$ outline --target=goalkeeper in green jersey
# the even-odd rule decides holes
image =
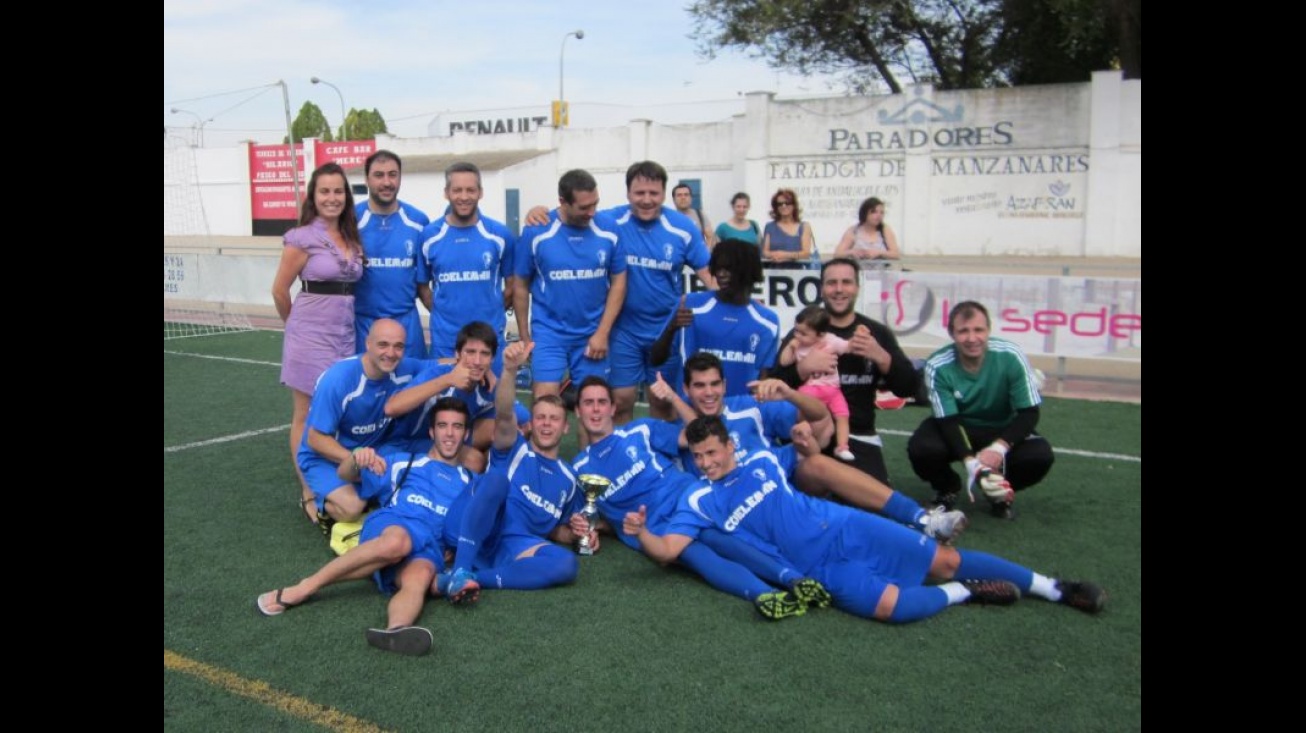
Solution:
[[[950,464],[961,461],[966,469],[968,495],[977,485],[989,501],[994,516],[1013,519],[1013,493],[1038,483],[1046,476],[1055,458],[1049,442],[1035,432],[1039,418],[1039,379],[1018,345],[1004,339],[990,337],[991,321],[987,309],[976,301],[963,301],[952,308],[947,324],[953,343],[934,352],[926,362],[923,376],[933,414],[923,422],[909,439],[908,453],[914,472],[932,485],[936,492],[935,503],[952,509],[962,489],[962,480]]]

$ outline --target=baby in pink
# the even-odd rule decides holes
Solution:
[[[795,319],[793,337],[779,356],[779,365],[788,366],[801,360],[814,350],[824,350],[839,355],[847,353],[849,346],[848,341],[828,332],[830,321],[829,314],[819,305],[812,305],[801,311]],[[849,408],[840,386],[840,376],[836,368],[832,371],[812,373],[799,388],[800,392],[815,397],[828,407],[834,419],[836,446],[834,455],[845,461],[852,461],[856,458],[849,448]]]

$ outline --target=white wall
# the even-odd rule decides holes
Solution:
[[[795,188],[822,253],[829,253],[850,225],[863,198],[874,195],[886,200],[886,218],[908,255],[963,255],[1141,257],[1141,81],[1124,81],[1118,72],[1097,72],[1090,83],[939,92],[926,84],[897,95],[778,100],[768,93],[748,94],[742,113],[721,121],[674,124],[632,118],[624,127],[540,129],[529,132],[405,139],[384,137],[377,144],[405,156],[537,151],[541,156],[485,174],[485,212],[503,218],[505,188],[521,189],[522,209],[556,202],[556,177],[570,168],[586,168],[599,180],[602,206],[624,202],[624,171],[631,161],[652,158],[666,167],[672,180],[701,178],[704,210],[714,223],[730,216],[729,197],[741,189],[753,196],[753,218],[765,223],[770,196],[781,186]],[[250,233],[247,150],[240,148],[193,150],[210,230],[215,234],[246,235]],[[432,214],[444,210],[442,175],[406,173],[401,197]],[[170,198],[165,170],[165,208]]]

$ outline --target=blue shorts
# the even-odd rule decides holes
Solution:
[[[325,511],[324,504],[327,496],[335,490],[345,486],[352,485],[360,498],[365,501],[372,497],[362,495],[361,485],[342,480],[337,473],[337,465],[313,451],[310,455],[301,452],[298,458],[299,467],[307,484],[314,495],[315,503],[318,511]]]
[[[414,307],[410,312],[393,318],[404,326],[406,332],[405,347],[405,357],[427,360],[427,349],[425,332],[418,309]],[[362,354],[366,349],[366,336],[377,318],[355,314],[356,352]]]
[[[640,338],[636,335],[625,331],[613,331],[610,340],[609,357],[611,368],[610,384],[614,389],[635,387],[641,384],[650,384],[655,381],[656,373],[662,367],[654,367],[649,360],[652,345],[652,341]],[[670,382],[671,378],[663,371],[664,378]],[[669,364],[673,359],[667,359]]]
[[[914,587],[923,585],[937,551],[937,544],[933,539],[880,516],[858,511],[852,513],[813,574],[832,595],[837,608],[865,618],[874,618],[877,605],[887,586]]]
[[[427,523],[414,518],[405,516],[400,512],[387,507],[373,512],[366,517],[359,538],[360,544],[379,537],[388,527],[399,526],[406,531],[412,543],[412,549],[408,557],[403,561],[376,571],[373,576],[379,590],[387,594],[393,594],[397,589],[396,581],[399,571],[405,564],[414,560],[425,560],[431,562],[437,571],[443,570],[443,547],[440,536]]]
[[[474,563],[474,570],[502,567],[515,561],[521,553],[540,545],[552,545],[549,540],[531,535],[511,534],[501,534],[492,545],[484,547],[477,557]]]
[[[569,374],[573,384],[579,384],[586,376],[595,375],[608,379],[610,370],[609,359],[594,360],[585,357],[584,353],[588,345],[589,337],[563,337],[547,332],[537,333],[531,358],[533,379],[535,383],[558,383],[562,381],[563,376]]]

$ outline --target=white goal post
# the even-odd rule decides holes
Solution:
[[[254,330],[243,303],[251,302],[243,291],[245,278],[238,272],[230,272],[234,263],[224,262],[212,240],[200,190],[195,150],[189,140],[165,133],[164,158],[165,211],[164,216],[164,340]]]

